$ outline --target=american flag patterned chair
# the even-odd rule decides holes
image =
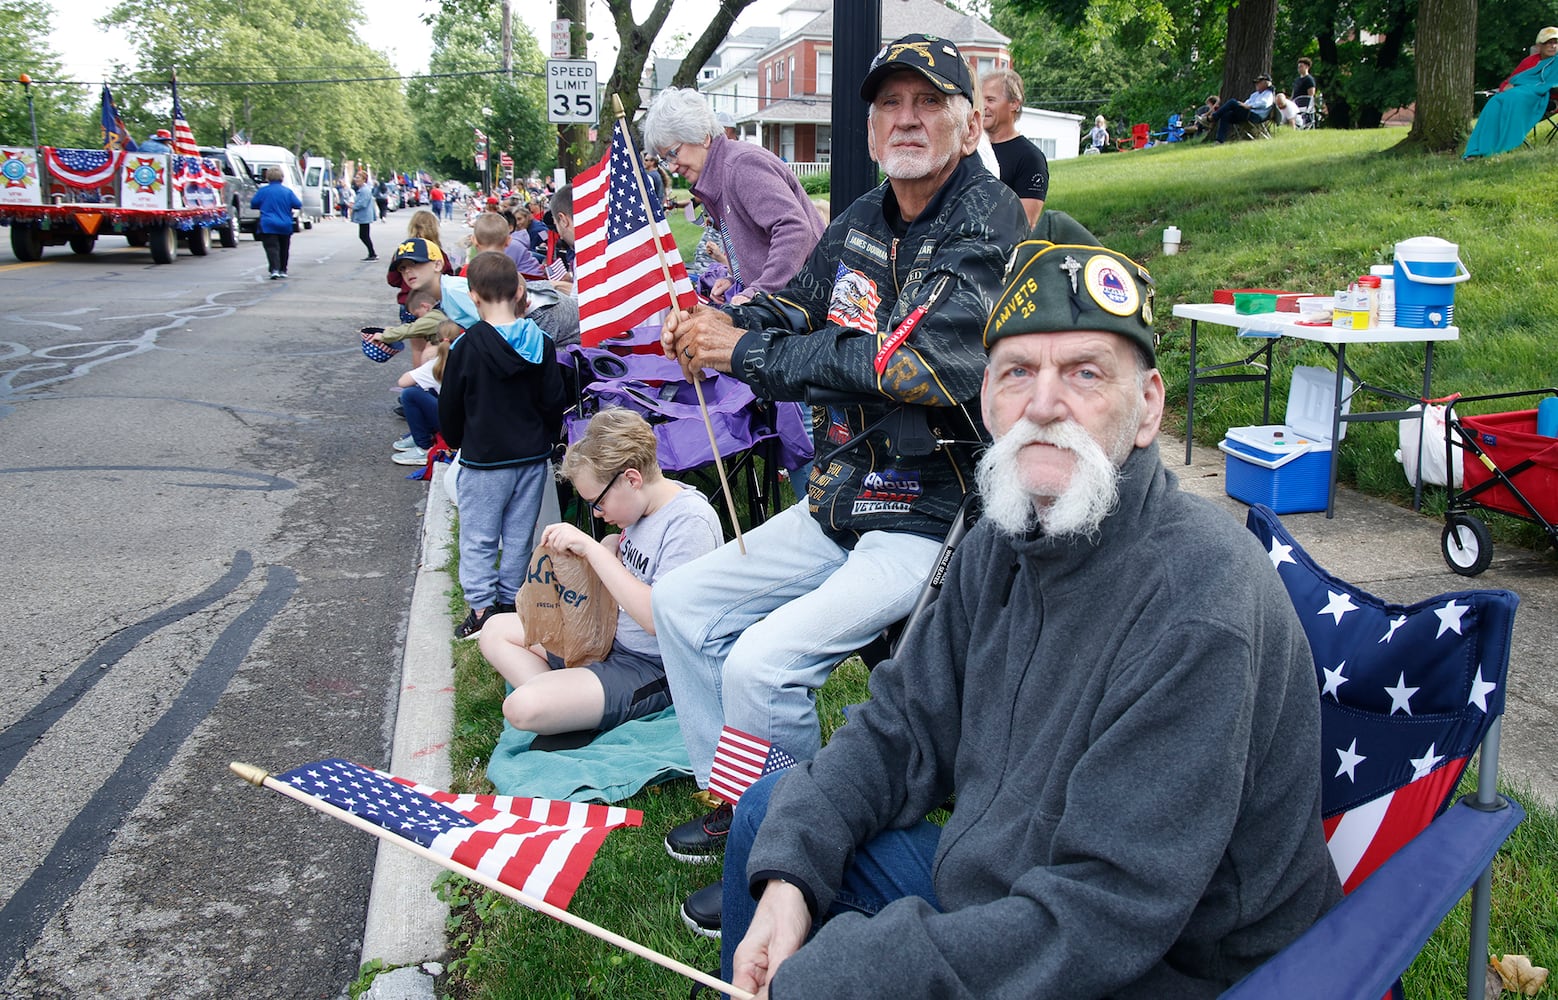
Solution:
[[[1508,659],[1517,594],[1502,590],[1458,591],[1406,606],[1387,603],[1329,574],[1302,550],[1270,509],[1257,504],[1250,509],[1247,525],[1260,541],[1289,592],[1313,650],[1322,715],[1322,808],[1326,839],[1347,897],[1297,941],[1225,993],[1224,1000],[1268,1000],[1292,997],[1373,1000],[1400,991],[1398,980],[1447,913],[1475,885],[1468,970],[1468,1000],[1483,997],[1493,856],[1525,814],[1521,806],[1496,794],[1497,756]],[[1478,792],[1449,805],[1458,781],[1480,744]]]

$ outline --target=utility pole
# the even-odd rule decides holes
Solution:
[[[857,88],[866,75],[871,62],[882,45],[881,0],[856,0],[850,3],[834,3],[835,52],[834,80],[848,82],[835,88],[831,104],[832,144],[833,152],[830,183],[830,208],[835,217],[875,185],[876,169],[867,152],[866,104],[859,100]]]
[[[579,152],[587,143],[589,126],[584,124],[558,125],[558,165],[570,180],[584,167]],[[556,0],[556,18],[570,22],[569,40],[570,44],[569,58],[582,59],[587,58],[586,35],[586,0]]]

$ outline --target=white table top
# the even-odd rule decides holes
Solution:
[[[1190,303],[1173,305],[1172,314],[1177,317],[1329,344],[1414,343],[1454,341],[1459,339],[1459,328],[1455,326],[1440,328],[1407,328],[1383,326],[1362,330],[1300,324],[1301,314],[1282,312],[1240,315],[1232,304]]]

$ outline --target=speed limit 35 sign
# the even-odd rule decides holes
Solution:
[[[594,123],[598,117],[596,74],[596,62],[588,60],[550,59],[546,63],[548,121],[553,124],[572,123]]]

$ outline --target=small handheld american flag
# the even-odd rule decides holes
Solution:
[[[708,790],[731,804],[735,804],[750,785],[765,775],[794,766],[797,762],[789,753],[765,740],[727,726],[722,729],[716,745]]]

